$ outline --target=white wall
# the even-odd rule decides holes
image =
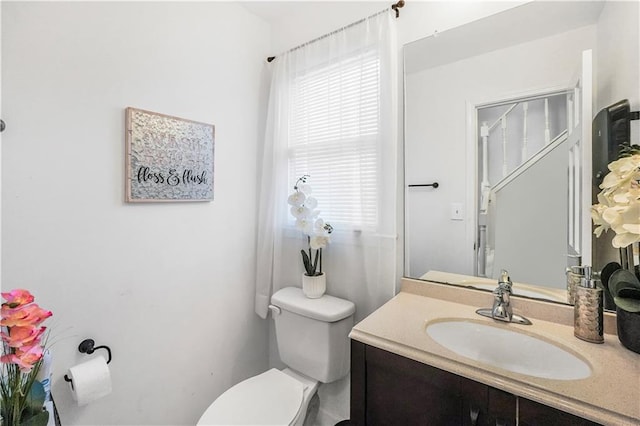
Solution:
[[[406,91],[406,132],[405,139],[407,184],[437,181],[442,185],[436,190],[409,190],[406,206],[407,212],[421,212],[408,217],[405,230],[410,246],[409,253],[411,265],[423,265],[420,274],[431,269],[473,275],[473,247],[466,239],[473,215],[473,206],[466,203],[468,191],[474,191],[473,182],[476,171],[466,163],[468,152],[466,129],[466,102],[485,103],[552,88],[567,86],[579,63],[582,50],[595,47],[595,27],[589,26],[564,33],[407,75],[405,79]],[[465,221],[452,221],[450,217],[452,203],[463,203]],[[418,276],[411,269],[410,276]],[[498,270],[505,266],[495,265]]]
[[[285,12],[274,16],[272,49],[274,54],[287,50],[362,19],[370,15],[389,7],[393,2],[382,0],[377,1],[319,1],[305,2],[303,7],[297,8],[294,2],[270,2],[276,4],[284,4]],[[440,32],[499,12],[528,2],[526,1],[468,1],[408,1],[400,11],[400,16],[397,21],[399,46],[432,34],[436,31]],[[308,19],[310,9],[313,14],[313,21]]]
[[[54,356],[53,392],[65,425],[112,424],[194,424],[207,406],[228,387],[267,368],[267,323],[254,314],[256,159],[264,112],[264,58],[269,52],[270,32],[267,24],[234,3],[30,2],[2,2],[2,110],[9,129],[3,133],[2,194],[3,288],[26,287],[36,295],[37,302],[55,313],[50,322]],[[175,203],[136,205],[124,203],[124,108],[130,106],[216,124],[215,201],[208,203]],[[89,336],[112,349],[113,394],[85,407],[77,408],[62,377],[70,366],[89,359],[76,351],[78,343]]]

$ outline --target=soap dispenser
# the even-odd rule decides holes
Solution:
[[[574,320],[574,335],[580,339],[593,343],[604,343],[603,328],[603,291],[598,284],[598,280],[592,277],[591,267],[585,265],[584,270],[584,276],[575,291]]]
[[[569,305],[575,305],[575,295],[577,287],[581,286],[581,281],[585,274],[585,266],[579,265],[568,267],[566,272],[567,280],[567,297]]]

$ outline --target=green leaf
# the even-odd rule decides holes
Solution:
[[[640,300],[640,288],[630,287],[627,287],[619,289],[618,293],[618,297],[625,298],[633,299],[637,299]]]
[[[627,142],[628,143],[623,143],[619,145],[620,149],[619,154],[619,158],[629,157],[636,154],[640,154],[640,145],[636,145],[636,144],[631,145]]]
[[[46,426],[48,422],[49,416],[49,412],[41,408],[40,407],[40,411],[28,418],[21,421],[20,426]]]
[[[312,266],[308,255],[305,250],[301,250],[301,253],[305,270],[306,270],[306,274],[312,276],[313,272]]]
[[[633,272],[626,269],[619,269],[612,273],[611,277],[610,277],[608,286],[611,294],[614,298],[618,297],[621,290],[627,288],[636,288],[640,289],[640,282]]]
[[[614,297],[614,301],[616,306],[628,312],[635,313],[640,313],[640,299],[635,299],[619,297]]]

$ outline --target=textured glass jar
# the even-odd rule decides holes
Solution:
[[[582,340],[594,343],[604,343],[603,326],[603,290],[600,288],[592,288],[580,286],[576,288],[575,296],[574,315],[574,335]]]
[[[567,298],[570,305],[575,305],[575,296],[576,288],[580,286],[581,280],[585,275],[585,266],[573,266],[567,269],[567,274],[566,272],[567,280]]]

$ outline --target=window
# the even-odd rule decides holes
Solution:
[[[310,70],[294,79],[291,86],[289,137],[289,179],[292,188],[298,177],[308,174],[323,217],[328,222],[343,229],[374,229],[378,223],[378,181],[380,162],[378,145],[380,136],[380,58],[377,50],[369,49],[330,64]]]

